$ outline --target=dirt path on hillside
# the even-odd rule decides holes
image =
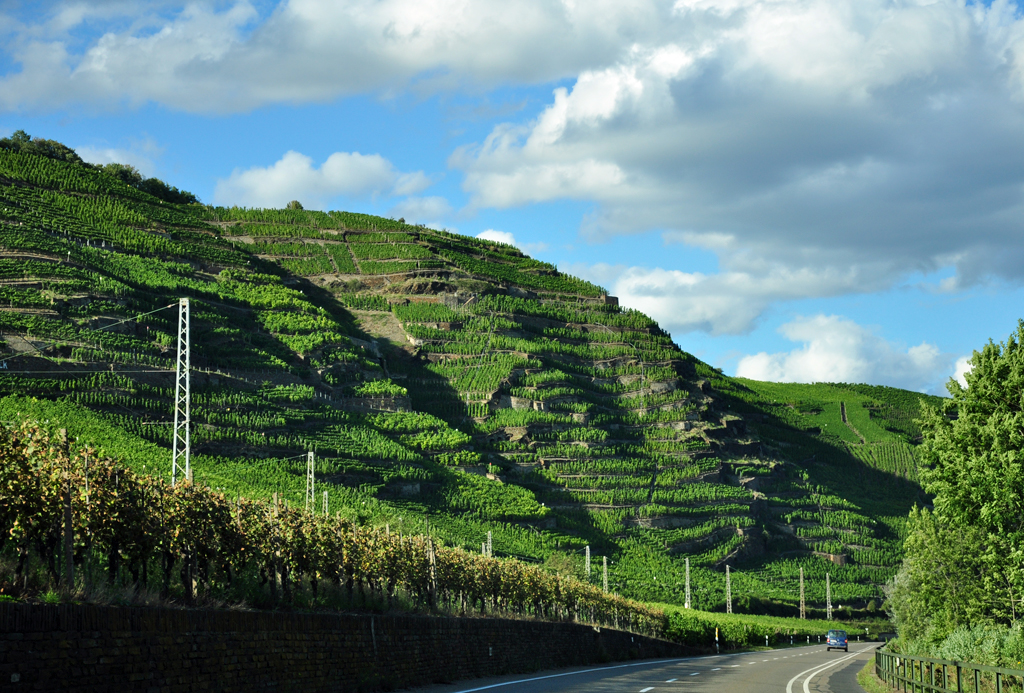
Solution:
[[[359,328],[379,341],[384,341],[396,348],[410,350],[411,346],[408,337],[397,319],[392,312],[355,310],[349,309],[355,317]]]

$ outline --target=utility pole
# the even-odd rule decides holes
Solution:
[[[488,557],[493,557],[492,531],[488,531],[487,536],[487,541],[486,548]]]
[[[315,460],[315,453],[312,451],[308,451],[307,462],[306,487],[305,496],[306,512],[315,512],[315,472],[314,468]]]
[[[691,599],[690,576],[690,565],[689,558],[685,557],[685,595],[684,608],[689,609],[691,608]]]
[[[608,577],[607,560],[607,556],[603,556],[603,592],[606,593],[608,592]]]
[[[328,491],[323,491],[323,515],[326,516],[328,515]]]
[[[832,603],[831,596],[830,575],[828,572],[826,575],[826,596],[827,620],[832,621]]]
[[[726,564],[726,601],[727,613],[733,613],[732,607],[731,590],[731,584],[730,567]]]
[[[805,599],[804,578],[803,569],[801,566],[800,571],[800,619],[806,619],[805,606]]]
[[[179,303],[178,345],[176,371],[174,425],[172,449],[172,466],[171,485],[175,486],[179,470],[184,479],[191,481],[190,450],[190,328],[189,298],[181,298]]]
[[[589,544],[585,546],[585,564],[586,574],[589,580],[591,573],[591,557]]]

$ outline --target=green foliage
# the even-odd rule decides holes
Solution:
[[[377,396],[407,396],[408,392],[407,389],[394,383],[389,379],[382,379],[369,381],[355,389],[355,394],[362,397]]]
[[[665,615],[644,605],[601,593],[597,588],[514,561],[476,556],[425,537],[393,534],[389,528],[365,527],[339,515],[318,515],[281,504],[238,498],[229,502],[224,494],[185,482],[172,487],[89,451],[76,449],[31,426],[15,430],[0,426],[0,484],[5,502],[0,507],[0,552],[28,556],[32,553],[50,569],[50,585],[55,585],[63,525],[63,492],[69,487],[75,490],[71,498],[78,561],[88,553],[106,561],[109,582],[120,580],[120,563],[125,562],[134,587],[146,588],[150,573],[160,573],[159,590],[165,599],[177,595],[188,605],[201,595],[239,598],[233,590],[238,576],[262,572],[274,577],[245,596],[266,606],[295,603],[296,594],[308,583],[316,597],[318,580],[358,585],[390,603],[399,589],[419,608],[454,607],[460,600],[463,610],[538,617],[566,617],[607,625],[622,620],[627,628],[654,636],[665,635]],[[13,575],[0,576],[22,588],[24,562],[19,562]],[[535,514],[524,497],[522,512]],[[38,594],[46,602],[51,589]],[[197,572],[196,565],[210,567]]]
[[[906,560],[890,588],[889,608],[904,638],[934,646],[958,628],[990,621],[1006,625],[1020,618],[1020,605],[1024,587],[1024,557],[1019,550],[1024,542],[1024,526],[1019,522],[1024,510],[1024,321],[1020,321],[1016,330],[1002,345],[991,342],[973,354],[966,389],[952,379],[947,386],[953,397],[939,410],[927,406],[922,424],[924,439],[920,454],[925,466],[921,473],[924,486],[934,497],[934,513],[915,513],[906,542]]]
[[[915,509],[911,514],[905,546],[906,557],[898,573],[888,585],[886,607],[899,631],[901,639],[923,647],[936,646],[957,628],[988,620],[993,617],[1011,619],[1013,605],[1005,600],[1005,587],[999,583],[1011,576],[1004,574],[989,574],[991,558],[985,556],[986,533],[979,527],[952,526],[934,513]]]

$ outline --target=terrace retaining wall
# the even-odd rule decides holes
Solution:
[[[693,652],[682,646],[625,632],[570,623],[406,615],[314,614],[67,605],[0,604],[0,691],[65,691],[79,693],[109,691],[183,692],[188,691],[300,691],[304,693],[374,691],[626,659],[679,656]]]

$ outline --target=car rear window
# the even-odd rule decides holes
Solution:
[[[845,638],[847,635],[846,631],[840,630],[831,630],[827,633],[829,637]]]

